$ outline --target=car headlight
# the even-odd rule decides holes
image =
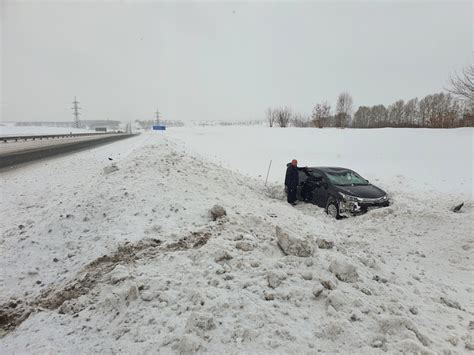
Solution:
[[[343,193],[339,192],[339,193],[343,199],[345,201],[354,202],[358,202],[363,201],[361,200],[363,199],[359,198],[353,196],[347,195]]]

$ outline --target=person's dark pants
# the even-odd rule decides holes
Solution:
[[[297,198],[296,199],[296,195],[297,191],[296,188],[288,188],[287,195],[287,202],[291,204],[295,203]]]

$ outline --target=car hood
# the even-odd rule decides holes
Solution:
[[[334,186],[337,190],[345,194],[357,197],[364,198],[379,198],[387,194],[384,191],[373,185],[369,184],[367,185],[342,186]]]

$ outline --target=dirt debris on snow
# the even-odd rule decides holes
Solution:
[[[110,255],[105,255],[88,264],[74,279],[68,282],[63,286],[53,286],[41,292],[40,296],[26,302],[14,299],[0,306],[0,328],[4,331],[9,331],[15,328],[28,318],[31,313],[44,309],[51,310],[59,309],[59,313],[78,313],[82,308],[71,308],[71,304],[65,305],[65,303],[78,298],[90,292],[99,282],[103,282],[104,278],[114,285],[131,277],[129,270],[125,265],[129,264],[146,255],[157,255],[155,248],[159,248],[159,252],[170,252],[202,247],[212,235],[207,232],[193,232],[190,236],[186,236],[175,242],[162,245],[161,239],[145,239],[135,243],[126,243],[118,247],[117,251]]]
[[[218,205],[214,205],[209,211],[209,212],[211,216],[214,221],[227,215],[227,213],[223,206]]]
[[[455,309],[462,310],[460,303],[447,297],[442,297],[444,296],[440,297],[440,301],[447,306]]]
[[[325,239],[321,238],[317,238],[316,241],[318,248],[323,249],[331,249],[334,247],[334,243],[333,241],[329,241]]]

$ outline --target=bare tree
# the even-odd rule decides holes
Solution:
[[[338,97],[336,105],[336,127],[346,127],[349,122],[350,117],[353,109],[353,102],[352,98],[348,92],[342,92]]]
[[[316,127],[322,128],[324,126],[328,124],[328,122],[330,115],[331,106],[325,101],[323,102],[315,105],[313,109],[312,116],[313,125]]]
[[[418,106],[421,123],[421,127],[427,127],[428,125],[431,114],[431,109],[432,105],[431,103],[432,99],[432,95],[427,95],[427,96],[421,99]]]
[[[276,119],[275,111],[270,108],[268,108],[266,112],[267,117],[267,121],[269,125],[269,127],[273,127]]]
[[[418,111],[418,98],[415,98],[410,100],[405,104],[404,109],[404,117],[406,121],[405,124],[410,127],[413,127],[417,125],[417,119],[419,114]]]
[[[447,90],[451,93],[464,99],[470,100],[474,101],[474,65],[472,64],[462,70],[461,74],[456,73],[450,78],[449,83],[451,87]]]
[[[387,126],[388,122],[388,113],[387,108],[383,105],[382,104],[371,107],[370,112],[370,120],[369,118],[370,126],[368,127],[382,127]]]
[[[423,126],[435,128],[448,128],[458,125],[458,120],[462,114],[461,106],[458,101],[454,99],[452,95],[444,93],[435,93],[437,94],[428,95],[419,101],[419,111]]]
[[[389,122],[392,127],[399,127],[401,126],[403,121],[404,121],[404,101],[402,100],[398,100],[387,108],[388,112],[388,116]]]
[[[292,117],[291,122],[292,126],[297,127],[311,127],[311,123],[310,119],[306,116],[299,113],[295,114],[293,114],[293,119]]]
[[[363,128],[370,127],[370,111],[371,111],[370,107],[364,106],[360,106],[354,115],[353,126],[353,127],[358,128]]]
[[[461,118],[459,122],[458,123],[459,126],[468,127],[474,127],[474,101],[472,100],[463,100],[460,104],[461,114]]]
[[[283,108],[275,109],[274,111],[276,119],[276,122],[281,128],[288,127],[289,124],[291,119],[292,115],[291,109],[289,107],[285,107]]]

